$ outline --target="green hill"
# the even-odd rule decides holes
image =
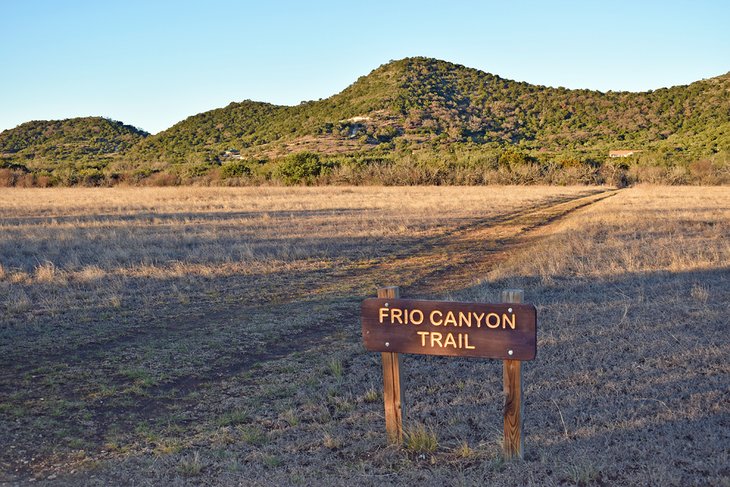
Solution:
[[[214,164],[224,161],[226,150],[235,149],[245,158],[278,158],[294,152],[309,151],[324,155],[377,155],[396,158],[406,150],[410,153],[425,150],[440,153],[468,146],[488,150],[516,149],[527,154],[555,153],[581,158],[605,158],[610,149],[633,149],[656,153],[657,160],[703,158],[730,149],[730,75],[645,93],[609,92],[543,87],[508,80],[475,69],[427,58],[408,58],[381,66],[340,93],[326,99],[285,107],[247,101],[194,116],[142,142],[129,153],[129,160],[138,164]]]
[[[13,129],[0,132],[0,168],[7,168],[26,173],[59,178],[62,173],[73,176],[71,180],[63,181],[70,183],[80,182],[84,179],[93,180],[103,179],[103,170],[113,160],[126,152],[149,134],[134,127],[115,121],[100,117],[86,117],[52,121],[33,121],[22,124]]]
[[[558,181],[544,174],[571,167],[576,180],[591,180],[604,167],[604,175],[633,166],[644,171],[642,178],[662,174],[688,175],[697,170],[726,176],[730,149],[730,74],[690,84],[641,93],[576,90],[538,86],[509,80],[478,70],[429,58],[409,58],[382,65],[335,96],[290,107],[247,101],[195,115],[152,137],[140,132],[128,133],[127,144],[109,144],[116,149],[108,152],[80,150],[62,152],[65,161],[80,156],[89,161],[103,160],[106,175],[135,175],[136,180],[158,172],[170,175],[166,182],[221,178],[249,182],[278,179],[288,182],[472,183],[493,181],[484,175],[490,171],[508,182]],[[54,158],[66,140],[77,149],[84,146],[83,136],[90,136],[88,147],[99,147],[98,139],[86,129],[63,134],[54,144],[43,142],[42,147]],[[640,150],[631,158],[615,162],[608,159],[609,151],[620,149]],[[5,131],[0,136],[6,161],[17,162],[20,150],[8,155]],[[33,153],[32,161],[51,160],[31,143],[23,150]],[[26,135],[12,136],[19,148]]]

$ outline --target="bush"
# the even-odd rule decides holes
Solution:
[[[498,163],[500,167],[504,167],[510,170],[514,170],[518,168],[532,164],[535,160],[533,158],[519,151],[509,148],[499,156]]]
[[[9,169],[3,168],[0,171],[0,187],[10,187],[14,186],[17,180],[19,175],[15,172]]]
[[[600,173],[605,182],[617,188],[624,188],[629,186],[632,182],[632,178],[628,170],[628,165],[623,162],[614,164],[610,163],[606,164],[601,168]]]
[[[225,163],[221,166],[220,173],[220,177],[223,179],[227,179],[231,178],[249,176],[251,173],[251,169],[247,162],[241,161],[235,161],[233,162]]]
[[[209,173],[213,165],[203,162],[205,163],[198,163],[190,165],[186,167],[184,172],[185,176],[192,178],[196,178],[204,176]]]
[[[311,184],[319,176],[324,174],[330,170],[333,164],[329,164],[322,161],[318,154],[310,152],[301,152],[289,156],[280,162],[273,175],[286,184]]]
[[[572,155],[560,155],[554,161],[559,167],[564,168],[571,168],[583,166],[583,162],[578,158]]]
[[[161,172],[154,173],[144,180],[144,184],[148,186],[155,186],[159,187],[170,186],[176,186],[180,184],[180,180],[178,176],[174,174]]]
[[[129,180],[134,183],[139,183],[148,178],[156,171],[150,168],[140,168],[133,171]]]
[[[93,168],[85,168],[78,171],[78,178],[84,186],[90,186],[88,187],[99,186],[104,180],[104,175],[99,169]]]
[[[398,129],[393,126],[382,126],[376,130],[374,135],[376,139],[380,142],[387,142],[391,140],[399,135]]]

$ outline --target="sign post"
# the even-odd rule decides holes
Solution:
[[[522,411],[522,392],[521,369],[521,360],[503,360],[503,391],[505,396],[504,409],[504,439],[503,450],[505,459],[523,458]],[[501,300],[506,303],[523,303],[524,294],[523,290],[504,290],[501,294]]]
[[[402,425],[403,415],[403,398],[400,379],[400,367],[401,359],[398,353],[385,351],[381,353],[382,357],[384,388],[384,395],[383,393],[386,427],[386,431],[389,443],[400,445],[403,441],[403,429]],[[400,298],[400,291],[398,287],[386,287],[378,290],[378,298],[395,299]]]
[[[524,293],[520,290],[507,290],[502,292],[502,303],[495,304],[401,299],[398,286],[378,289],[378,297],[364,300],[361,311],[363,340],[366,349],[381,352],[383,365],[385,418],[388,441],[392,444],[401,444],[403,440],[403,393],[400,381],[400,353],[408,353],[447,356],[493,358],[503,360],[503,389],[505,394],[504,415],[504,454],[507,459],[523,458],[521,361],[534,359],[536,355],[537,333],[536,309],[531,304],[522,304]]]

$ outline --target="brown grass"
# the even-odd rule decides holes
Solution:
[[[505,276],[509,274],[539,275],[545,283],[562,276],[573,275],[582,278],[607,278],[628,273],[682,272],[717,269],[726,263],[730,254],[730,242],[727,223],[730,216],[728,189],[723,187],[675,188],[644,186],[623,193],[621,198],[610,200],[597,209],[593,208],[553,228],[556,235],[542,245],[545,250],[518,264],[498,270],[495,275]]]
[[[727,485],[728,385],[726,304],[730,299],[729,272],[730,194],[722,188],[644,188],[625,190],[545,227],[530,220],[544,214],[527,208],[585,192],[585,188],[313,188],[34,190],[0,191],[0,294],[5,300],[0,332],[0,435],[7,446],[0,455],[0,482],[51,478],[58,484],[365,485]],[[381,285],[404,284],[403,296],[442,297],[435,289],[461,300],[494,300],[502,288],[521,287],[539,312],[538,359],[524,366],[526,461],[514,464],[501,461],[501,367],[496,361],[404,356],[407,430],[429,432],[427,448],[399,449],[385,446],[379,358],[361,347],[357,304]],[[511,250],[508,257],[490,248],[492,237]],[[460,253],[471,248],[472,261]]]
[[[35,302],[35,309],[41,312],[103,304],[111,290],[114,295],[128,291],[136,297],[145,281],[178,281],[170,296],[185,299],[186,286],[210,280],[210,292],[225,292],[215,286],[215,279],[323,270],[365,262],[473,219],[499,215],[548,197],[586,192],[585,188],[566,189],[542,187],[528,192],[502,188],[273,188],[164,188],[13,190],[0,192],[0,226],[1,282],[19,287]],[[165,299],[166,294],[159,289],[148,289],[145,296]]]

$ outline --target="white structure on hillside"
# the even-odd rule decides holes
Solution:
[[[612,158],[618,158],[629,157],[642,151],[638,150],[612,150],[610,151],[609,152],[609,157]]]

